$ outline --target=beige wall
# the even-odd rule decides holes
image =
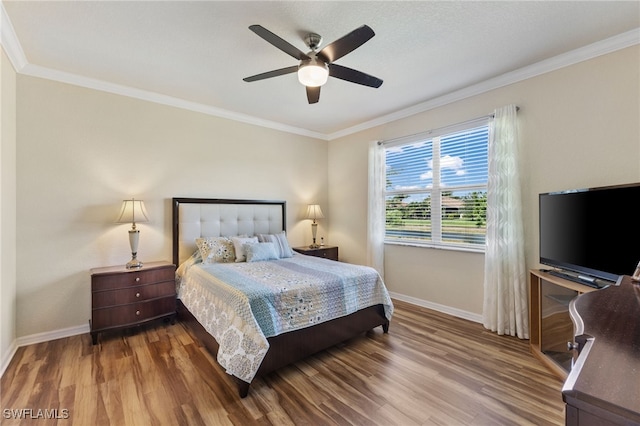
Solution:
[[[529,268],[538,266],[538,231],[537,196],[541,192],[574,188],[636,182],[640,181],[640,45],[628,48],[457,102],[329,142],[329,202],[332,210],[330,236],[332,242],[340,245],[341,255],[346,261],[366,263],[367,165],[367,149],[369,141],[389,139],[461,122],[491,113],[497,107],[513,103],[521,107],[520,114],[523,164],[522,168],[526,255]],[[482,312],[484,255],[480,254],[421,248],[386,245],[385,255],[385,281],[390,291],[433,304],[437,304],[479,316]]]
[[[310,244],[310,221],[299,220],[308,202],[319,202],[330,216],[327,187],[327,142],[267,129],[148,102],[18,74],[17,221],[17,337],[86,325],[90,316],[89,268],[126,263],[131,258],[127,233],[130,225],[114,223],[123,198],[135,197],[144,200],[152,222],[137,225],[141,232],[138,256],[141,261],[171,260],[170,198],[187,196],[286,200],[289,237],[293,245]],[[320,225],[319,234],[326,236],[327,219]]]
[[[3,49],[0,48],[0,212],[0,375],[4,370],[13,350],[16,337],[16,203],[16,74]]]

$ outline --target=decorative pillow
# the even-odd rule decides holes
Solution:
[[[246,254],[243,245],[249,243],[258,243],[258,237],[231,237],[235,251],[235,262],[242,262],[246,261]]]
[[[263,243],[246,243],[243,245],[246,255],[246,262],[253,262],[270,260],[274,260],[278,259],[278,255],[275,244],[270,242]]]
[[[197,238],[196,243],[202,258],[202,263],[226,263],[235,261],[236,256],[233,243],[231,239],[227,237],[206,237],[204,238]]]
[[[283,231],[278,234],[258,234],[258,240],[261,242],[270,242],[274,243],[279,258],[287,258],[293,256],[293,252],[286,237],[286,233]]]

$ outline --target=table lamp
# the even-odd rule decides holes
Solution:
[[[141,268],[143,266],[142,262],[137,259],[137,251],[139,239],[139,230],[136,229],[136,223],[148,222],[149,220],[143,200],[137,200],[133,199],[127,200],[123,200],[122,208],[117,223],[132,223],[132,229],[128,231],[129,235],[129,240],[132,253],[132,259],[126,264],[126,268],[129,269]]]
[[[313,219],[312,228],[312,232],[313,242],[310,248],[316,248],[320,247],[316,244],[317,226],[316,219],[323,219],[324,216],[319,205],[315,204],[309,204],[307,210],[305,219]]]

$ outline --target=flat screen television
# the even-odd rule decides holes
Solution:
[[[540,263],[567,272],[569,277],[577,278],[582,281],[594,283],[600,280],[616,282],[620,275],[632,275],[640,259],[640,211],[635,207],[640,199],[640,183],[623,185],[545,193],[539,195],[539,231]]]

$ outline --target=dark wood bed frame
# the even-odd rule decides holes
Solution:
[[[382,326],[384,333],[388,333],[389,322],[385,316],[383,305],[376,305],[358,311],[349,315],[302,329],[289,332],[276,336],[267,339],[270,347],[255,377],[256,378],[295,362],[370,330],[378,326]],[[173,262],[178,266],[179,258],[179,205],[183,203],[206,204],[275,204],[282,206],[283,231],[286,226],[286,201],[267,201],[193,198],[173,198]],[[209,351],[215,358],[218,348],[218,343],[204,328],[182,303],[178,299],[178,317]],[[244,398],[248,395],[250,384],[244,381],[234,377],[237,383],[240,397]]]

